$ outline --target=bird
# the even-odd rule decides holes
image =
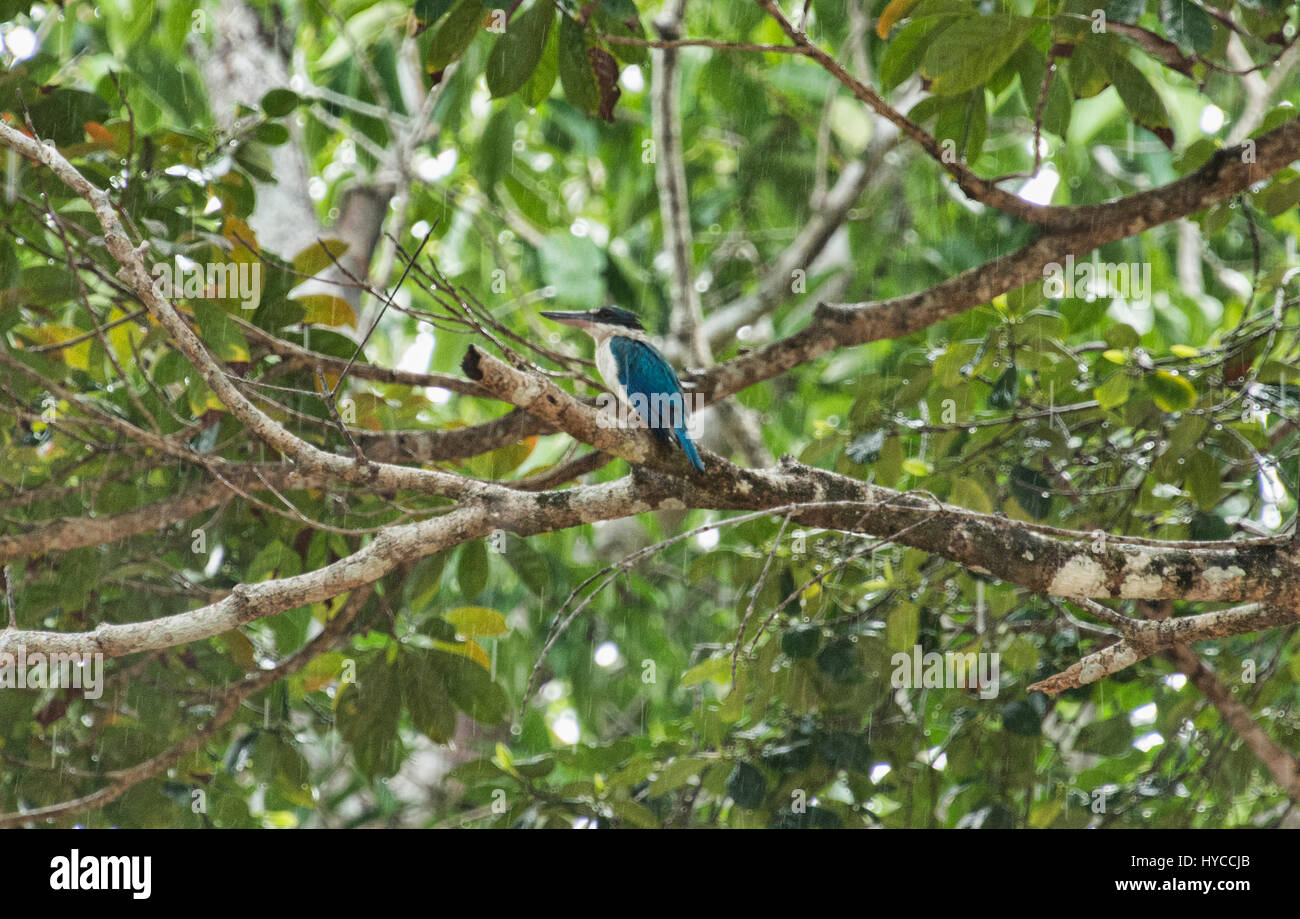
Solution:
[[[686,398],[677,374],[665,358],[650,342],[638,317],[631,311],[618,307],[607,306],[585,311],[543,311],[539,314],[548,319],[582,329],[590,335],[596,344],[595,362],[601,376],[623,405],[661,441],[681,448],[694,468],[704,473],[705,467],[688,432]]]

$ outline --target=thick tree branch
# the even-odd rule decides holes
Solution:
[[[928,289],[888,300],[859,303],[819,304],[811,323],[793,335],[714,367],[692,379],[707,401],[714,401],[844,347],[910,334],[987,302],[1008,291],[1043,278],[1044,266],[1062,262],[1069,253],[1081,258],[1097,247],[1195,213],[1210,205],[1227,199],[1281,170],[1300,156],[1300,118],[1283,124],[1254,141],[1254,160],[1247,163],[1243,146],[1221,150],[1200,169],[1168,185],[1105,204],[1071,208],[1070,229],[1049,233],[1008,255],[967,270]]]
[[[686,507],[751,510],[799,502],[845,502],[845,509],[812,511],[794,516],[802,524],[888,537],[907,530],[900,543],[938,553],[982,574],[990,574],[1032,591],[1067,597],[1181,598],[1186,600],[1295,602],[1300,599],[1300,563],[1281,540],[1186,542],[1110,538],[1098,545],[1090,533],[1056,530],[944,505],[927,496],[899,492],[786,460],[775,470],[744,469],[707,454],[708,475],[693,474],[679,453],[659,443],[647,431],[603,426],[597,412],[545,379],[517,370],[472,346],[464,362],[466,372],[495,394],[522,407],[578,439],[644,468],[666,472]]]
[[[1054,695],[1065,690],[1088,684],[1123,669],[1168,647],[1251,632],[1270,627],[1300,622],[1300,611],[1293,603],[1289,606],[1253,603],[1237,608],[1156,621],[1132,620],[1136,625],[1129,636],[1105,648],[1086,656],[1064,671],[1026,687],[1029,692],[1039,691]],[[1195,597],[1173,597],[1180,599],[1200,599]]]
[[[316,657],[341,643],[353,621],[373,592],[373,585],[366,584],[353,591],[342,607],[317,635],[292,655],[275,667],[260,671],[227,690],[218,709],[205,725],[178,744],[132,767],[111,772],[104,776],[110,783],[96,791],[72,800],[16,813],[0,814],[0,828],[10,828],[70,815],[106,805],[136,785],[165,772],[202,746],[209,738],[233,719],[244,702],[259,691],[298,671]]]

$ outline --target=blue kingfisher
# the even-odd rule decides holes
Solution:
[[[693,466],[702,473],[705,467],[688,433],[686,399],[676,372],[663,356],[649,341],[637,316],[628,310],[616,307],[604,307],[588,311],[543,311],[541,316],[585,330],[596,341],[595,363],[602,378],[626,408],[648,427],[659,440],[680,446]]]

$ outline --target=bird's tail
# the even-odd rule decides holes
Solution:
[[[676,433],[677,439],[691,464],[700,472],[704,472],[705,468],[703,463],[694,444],[686,430],[685,426],[681,426],[676,429]]]

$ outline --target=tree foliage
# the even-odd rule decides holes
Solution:
[[[0,553],[27,653],[65,632],[107,649],[103,690],[0,688],[0,808],[5,822],[135,826],[459,825],[1028,827],[1273,825],[1299,800],[1300,550],[1289,531],[1297,496],[1299,157],[1296,5],[1277,0],[1116,0],[1112,4],[919,0],[685,5],[526,0],[502,10],[479,2],[161,3],[0,6],[7,57],[0,107],[7,130],[51,145],[105,200],[106,208],[7,138],[0,260]],[[580,310],[610,303],[635,309],[708,403],[706,478],[629,432],[597,432],[591,404],[528,405],[543,384],[595,397],[586,347],[537,316],[544,304]],[[214,109],[213,68],[232,9],[254,18],[290,77],[230,112]],[[314,208],[323,232],[297,251],[271,251],[267,195],[287,187]],[[948,653],[996,655],[996,680],[895,683],[901,667]],[[1142,639],[1132,622],[1226,612],[1199,646]],[[112,245],[104,211],[174,285],[154,304]],[[1050,682],[1125,635],[1140,656],[1098,679]],[[381,229],[360,241],[342,226],[357,188],[379,189]],[[1101,578],[1070,579],[1083,555],[1035,556],[1046,544],[1088,555]],[[193,330],[215,373],[186,350],[176,324]],[[679,166],[689,196],[675,203],[663,176]],[[283,171],[278,150],[301,158],[305,181]],[[217,289],[219,279],[252,278],[251,290]],[[1153,566],[1111,571],[1146,552]]]

